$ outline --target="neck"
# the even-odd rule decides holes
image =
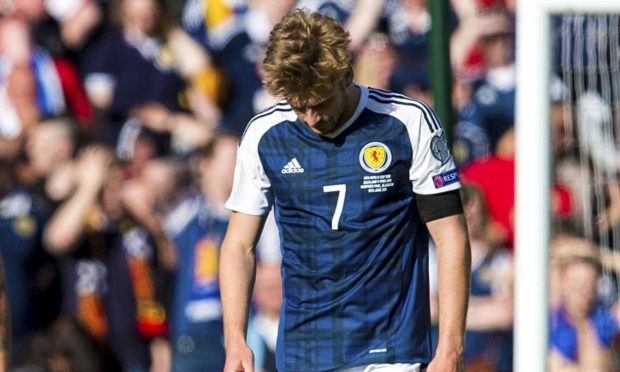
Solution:
[[[357,85],[353,84],[347,88],[345,92],[345,108],[342,113],[338,120],[339,124],[338,128],[343,125],[354,113],[358,105],[361,94],[360,88]]]

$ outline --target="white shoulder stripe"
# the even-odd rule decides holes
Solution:
[[[290,106],[285,101],[281,101],[275,105],[256,115],[248,124],[241,139],[241,147],[247,142],[254,144],[251,146],[257,146],[260,139],[267,131],[278,124],[297,120],[297,116]]]
[[[440,122],[431,108],[423,102],[409,98],[408,97],[396,94],[392,95],[377,92],[374,88],[369,94],[369,98],[379,103],[388,104],[394,104],[415,107],[420,110],[425,119],[431,133],[432,133],[442,128]]]
[[[277,103],[265,109],[257,114],[251,119],[249,123],[251,123],[256,120],[264,116],[271,114],[276,111],[281,110],[292,109],[289,104],[285,101],[278,101]]]
[[[437,125],[437,129],[441,128],[440,122],[434,111],[430,107],[427,103],[423,101],[418,99],[414,99],[403,94],[398,93],[381,89],[373,88],[371,92],[381,97],[388,98],[393,98],[396,102],[400,102],[396,99],[401,99],[400,104],[402,101],[409,102],[415,104],[428,114],[435,120]]]
[[[407,104],[414,105],[424,111],[425,115],[428,119],[433,120],[434,127],[437,129],[441,128],[440,122],[434,111],[423,101],[411,98],[407,96],[402,94],[384,90],[374,88],[371,92],[376,96],[374,97],[381,97],[378,99],[392,99],[396,103]]]

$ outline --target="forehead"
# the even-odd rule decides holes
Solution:
[[[294,96],[289,98],[288,101],[292,106],[297,108],[314,107],[321,105],[325,103],[334,98],[337,93],[337,88],[325,88],[321,89],[318,89],[311,93],[307,95],[303,96]]]
[[[598,269],[595,263],[587,259],[575,259],[572,261],[568,261],[565,265],[564,271],[566,276],[583,278],[587,278],[596,277],[598,274]]]

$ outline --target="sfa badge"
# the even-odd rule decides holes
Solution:
[[[458,173],[456,169],[454,169],[449,171],[438,175],[433,176],[432,178],[435,188],[439,188],[455,183],[459,181]]]
[[[371,142],[364,146],[359,155],[359,162],[363,169],[371,173],[379,173],[387,169],[391,163],[392,156],[388,147],[384,144],[380,142]]]

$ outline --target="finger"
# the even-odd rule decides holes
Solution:
[[[254,372],[254,365],[253,360],[250,359],[248,362],[247,360],[245,364],[244,362],[244,367],[243,371],[246,372]]]

